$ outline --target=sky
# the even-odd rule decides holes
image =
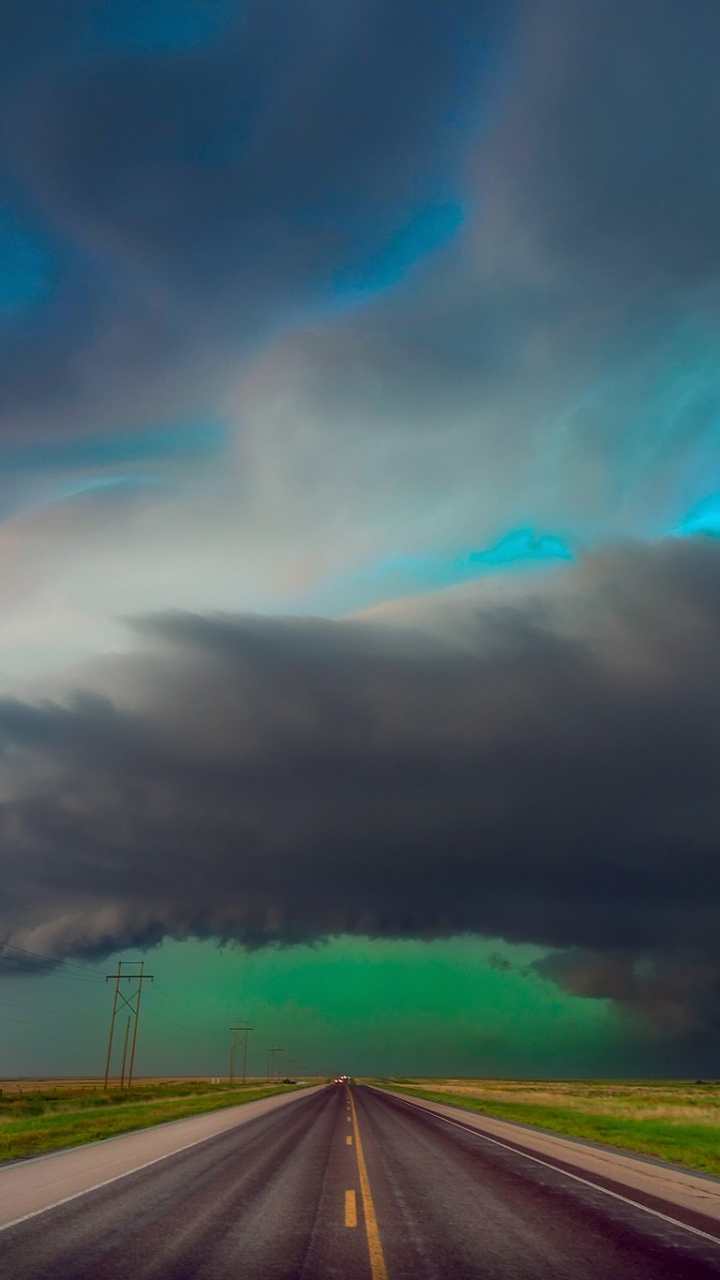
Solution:
[[[29,0],[0,12],[0,1076],[100,1071],[111,997],[105,978],[119,959],[144,959],[156,981],[146,994],[137,1063],[141,1072],[223,1072],[232,1020],[251,1018],[257,1071],[270,1044],[282,1042],[294,1072],[716,1076],[720,1050],[720,255],[720,14],[711,0],[243,0]]]

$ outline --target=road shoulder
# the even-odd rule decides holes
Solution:
[[[277,1095],[232,1107],[166,1123],[17,1163],[0,1167],[0,1230],[99,1187],[279,1108],[300,1101],[324,1086],[316,1086],[296,1092]]]
[[[671,1208],[720,1224],[720,1180],[703,1174],[683,1171],[656,1161],[583,1143],[576,1139],[550,1134],[527,1126],[482,1115],[457,1107],[418,1098],[394,1089],[381,1090],[410,1104],[461,1124],[499,1142],[605,1185],[611,1185],[633,1198]]]

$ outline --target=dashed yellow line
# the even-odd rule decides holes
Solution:
[[[357,1227],[357,1209],[356,1194],[355,1190],[347,1190],[345,1193],[345,1227]]]
[[[360,1183],[372,1280],[387,1280],[387,1271],[378,1229],[376,1216],[360,1136],[355,1105],[351,1093],[349,1092],[349,1102],[351,1108]]]
[[[351,1146],[353,1142],[353,1140],[352,1135],[347,1135],[346,1138],[346,1145]]]

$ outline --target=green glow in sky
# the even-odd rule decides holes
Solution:
[[[568,996],[527,968],[539,950],[466,938],[432,942],[380,942],[343,938],[312,948],[271,949],[250,953],[205,942],[167,942],[144,956],[155,983],[144,994],[137,1066],[142,1074],[224,1074],[227,1070],[229,1027],[233,1019],[247,1019],[253,1027],[248,1068],[256,1074],[265,1070],[267,1047],[282,1044],[292,1074],[327,1072],[399,1074],[474,1074],[559,1075],[612,1073],[623,1039],[615,1014],[604,1002]],[[101,1069],[111,1002],[110,984],[53,977],[4,980],[0,993],[0,1075],[98,1073]],[[114,970],[114,961],[97,966],[99,976]]]

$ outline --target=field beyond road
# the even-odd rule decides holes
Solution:
[[[515,1121],[552,1132],[645,1155],[720,1177],[720,1082],[626,1081],[557,1081],[393,1078],[373,1081],[380,1086],[505,1120]]]
[[[185,1118],[292,1091],[299,1087],[294,1084],[229,1086],[201,1081],[145,1083],[131,1089],[105,1091],[87,1086],[39,1087],[26,1082],[21,1091],[5,1092],[0,1097],[0,1164],[94,1141],[173,1120]]]

